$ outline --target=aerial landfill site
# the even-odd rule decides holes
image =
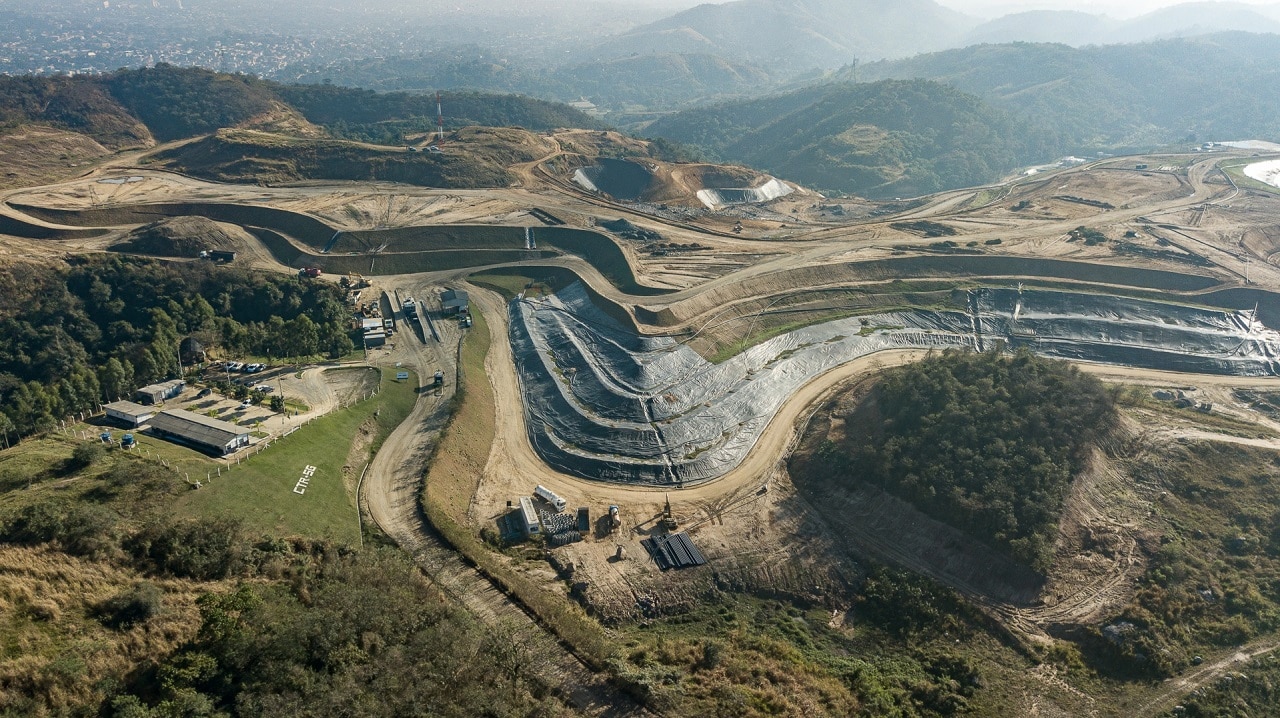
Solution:
[[[494,124],[445,128],[446,99],[379,91],[351,97],[329,82],[303,87],[214,73],[194,98],[240,86],[263,104],[245,121],[92,149],[58,134],[69,166],[16,165],[0,189],[0,399],[0,575],[0,625],[0,716],[547,715],[1163,716],[1280,716],[1280,169],[1280,145],[1200,136],[1135,154],[1099,152],[1004,167],[983,186],[944,189],[942,160],[922,174],[907,130],[849,125],[765,170],[709,160],[761,139],[727,120],[708,123],[719,154],[640,134],[691,119],[627,104],[628,134],[547,102],[508,118],[525,98],[459,93],[453,101]],[[784,169],[856,145],[885,162],[868,194],[806,185]],[[890,77],[890,99],[861,97],[858,112],[900,112],[929,88]],[[280,97],[320,115],[405,101],[409,118],[314,121]],[[779,100],[751,112],[799,118],[770,132],[805,136],[826,127]],[[981,138],[995,124],[957,113],[953,131]],[[715,38],[660,27],[646,42],[678,34],[698,49]],[[97,85],[80,98],[98,113],[116,103]],[[27,83],[37,95],[76,76],[40,76]],[[844,155],[829,177],[872,172]],[[982,164],[977,150],[946,158],[961,168]],[[337,60],[296,72],[356,72]],[[654,62],[640,51],[609,62]]]
[[[1159,370],[1244,376],[1276,376],[1280,334],[1264,326],[1253,309],[1232,312],[1098,294],[1010,288],[966,290],[967,311],[918,310],[867,315],[821,323],[768,339],[717,365],[674,338],[639,336],[596,308],[580,285],[572,285],[548,298],[515,300],[511,307],[511,341],[520,377],[530,441],[542,459],[556,469],[585,479],[679,487],[714,481],[741,463],[784,402],[802,386],[841,364],[885,350],[965,348],[981,351],[994,346],[1023,347],[1047,356]]]

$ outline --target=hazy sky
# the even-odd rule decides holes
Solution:
[[[1161,7],[1177,4],[1185,0],[936,0],[940,4],[970,14],[982,16],[997,16],[1014,12],[1043,9],[1069,9],[1098,14],[1104,14],[1117,18],[1133,17]],[[1240,4],[1262,5],[1277,4],[1277,0],[1233,0]]]

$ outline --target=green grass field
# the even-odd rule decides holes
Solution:
[[[222,473],[200,489],[182,495],[173,508],[177,514],[238,517],[250,530],[277,535],[301,535],[355,544],[360,538],[354,497],[347,490],[343,480],[343,467],[347,464],[352,445],[363,423],[372,420],[376,424],[375,447],[409,414],[416,399],[416,377],[397,383],[394,370],[384,370],[378,396],[314,421]],[[215,465],[206,459],[190,479],[203,481]],[[350,467],[357,477],[371,453],[365,451],[358,464]],[[304,486],[298,486],[308,466],[316,467]]]

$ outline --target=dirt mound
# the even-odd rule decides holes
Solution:
[[[310,122],[297,110],[281,102],[273,101],[271,109],[253,117],[237,126],[241,128],[258,130],[305,138],[322,138],[328,136],[327,132],[322,128]]]
[[[0,188],[28,186],[56,180],[81,171],[75,168],[110,154],[110,150],[90,137],[79,133],[31,125],[23,125],[0,133],[0,184]]]
[[[243,241],[233,236],[228,229],[214,221],[203,217],[185,216],[165,219],[137,228],[124,241],[112,246],[111,250],[169,257],[198,257],[203,252],[218,249],[233,249]]]
[[[396,147],[244,129],[224,129],[202,139],[158,154],[154,157],[166,167],[198,178],[237,183],[284,183],[308,180],[392,181],[421,186],[455,188],[504,187],[512,184],[511,165],[536,159],[544,147],[535,135],[521,130],[486,128],[465,128],[451,135],[442,152],[419,152]]]

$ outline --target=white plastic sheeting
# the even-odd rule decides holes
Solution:
[[[766,182],[758,187],[746,188],[709,188],[700,190],[696,193],[697,197],[707,208],[712,209],[724,205],[764,203],[795,192],[793,187],[775,178],[771,178]]]
[[[962,347],[987,350],[997,341],[1048,356],[1190,372],[1243,375],[1280,374],[1280,334],[1260,324],[1251,311],[1225,312],[1112,296],[1039,290],[989,289],[970,291],[967,311],[903,311],[822,323],[772,338],[716,365],[672,339],[637,336],[594,306],[580,283],[544,299],[516,299],[511,305],[510,337],[524,396],[530,442],[548,464],[562,471],[595,480],[681,487],[713,480],[739,465],[785,400],[816,376],[859,357],[889,349]]]

